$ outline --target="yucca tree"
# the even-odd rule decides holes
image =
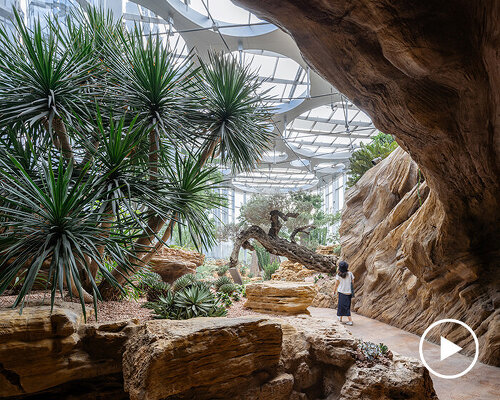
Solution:
[[[225,56],[212,54],[208,62],[195,69],[191,57],[180,59],[156,36],[142,36],[138,28],[129,33],[108,14],[94,8],[62,22],[49,19],[44,33],[39,22],[30,31],[16,14],[16,38],[0,26],[0,221],[0,295],[16,277],[23,276],[23,285],[16,304],[21,303],[32,287],[37,277],[46,274],[53,301],[57,290],[66,289],[82,302],[115,296],[129,277],[148,262],[151,257],[171,236],[173,229],[180,226],[201,246],[210,247],[214,239],[208,210],[221,206],[221,198],[215,194],[221,183],[212,160],[224,162],[237,171],[250,169],[269,145],[271,137],[265,128],[270,116],[259,95],[256,75]],[[115,265],[111,272],[105,265]]]
[[[214,244],[215,236],[209,216],[209,210],[223,206],[224,199],[218,194],[218,190],[221,186],[221,178],[217,173],[217,166],[208,166],[202,169],[199,168],[199,158],[191,155],[183,155],[177,153],[174,158],[161,164],[159,175],[169,177],[164,190],[168,192],[170,203],[170,212],[162,214],[167,223],[162,235],[156,241],[154,245],[138,247],[140,242],[136,241],[134,254],[141,257],[131,269],[122,269],[118,267],[113,273],[114,278],[120,283],[124,283],[130,275],[136,272],[150,261],[156,253],[170,238],[176,225],[185,228],[191,236],[195,244],[202,248],[209,248]],[[119,293],[111,281],[104,281],[98,288],[103,297],[108,299],[115,298]]]
[[[132,33],[121,32],[120,39],[124,54],[111,57],[107,60],[112,77],[113,98],[115,104],[120,104],[123,110],[131,111],[134,115],[138,115],[138,120],[147,130],[149,180],[154,183],[158,178],[159,161],[161,154],[170,152],[172,148],[184,144],[193,134],[189,126],[187,117],[195,105],[191,93],[193,73],[190,57],[183,60],[179,59],[158,36],[149,35],[145,39],[137,26]],[[151,245],[158,233],[162,228],[166,221],[163,215],[152,212],[143,236],[138,240],[137,247],[142,248]]]
[[[53,30],[43,31],[39,20],[35,22],[33,30],[28,29],[18,14],[14,9],[16,34],[20,40],[14,40],[5,26],[0,25],[0,128],[25,123],[31,126],[43,125],[54,143],[68,160],[73,158],[72,144],[65,125],[65,120],[71,119],[73,112],[83,116],[95,89],[89,85],[89,78],[96,70],[95,60],[89,56],[90,48],[88,43],[82,43],[79,52],[69,52],[62,48],[57,35]]]
[[[102,226],[102,215],[99,204],[104,192],[102,181],[94,171],[88,170],[75,179],[72,165],[67,166],[61,158],[54,162],[51,158],[39,164],[38,176],[35,180],[15,156],[2,149],[0,153],[0,218],[2,218],[2,231],[0,235],[0,294],[4,291],[15,277],[25,271],[25,278],[14,306],[22,304],[44,266],[53,303],[57,289],[68,288],[69,294],[78,296],[82,304],[100,298],[96,283],[90,271],[90,262],[96,262],[99,270],[111,284],[118,286],[117,282],[104,266],[103,254],[98,251],[100,246],[107,248],[107,253],[113,255],[113,259],[125,270],[130,265],[126,250],[128,237],[115,234],[111,240]],[[91,282],[91,295],[83,289],[82,280],[86,276]]]
[[[231,166],[235,172],[251,170],[261,158],[264,152],[269,149],[272,142],[273,136],[269,129],[271,121],[271,108],[264,105],[267,99],[266,93],[259,94],[260,81],[256,72],[251,70],[250,66],[243,66],[232,56],[210,51],[208,64],[200,59],[201,70],[197,77],[197,88],[201,106],[198,116],[202,128],[201,163],[205,163],[216,154],[222,163]]]

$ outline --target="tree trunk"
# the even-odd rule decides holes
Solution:
[[[166,221],[158,216],[151,217],[148,222],[148,230],[145,236],[138,239],[135,244],[137,257],[140,261],[134,265],[130,271],[126,272],[115,269],[112,273],[118,283],[122,284],[126,281],[127,277],[131,275],[147,264],[156,253],[171,236],[176,222],[177,214],[170,219],[169,225],[163,236],[161,241],[157,241],[155,245],[152,247],[155,237],[162,228]],[[149,136],[149,146],[150,180],[156,180],[156,175],[158,171],[158,160],[159,144],[156,129],[151,129]],[[115,288],[107,281],[103,281],[99,287],[100,293],[104,300],[111,300],[119,297],[119,289]],[[200,156],[199,165],[200,171],[213,154],[221,139],[218,138],[212,142],[208,148],[204,150]]]
[[[257,240],[269,253],[279,256],[287,257],[291,261],[299,263],[310,269],[326,273],[334,273],[336,270],[337,257],[322,255],[313,251],[306,247],[279,237],[279,232],[281,228],[281,224],[280,219],[286,220],[290,217],[296,216],[296,214],[284,214],[276,210],[270,212],[271,227],[268,234],[258,226],[254,225],[238,234],[234,246],[230,259],[229,267],[237,267],[239,252],[242,247],[253,251],[254,247],[250,244],[249,239]]]
[[[52,129],[56,136],[57,140],[55,143],[58,148],[61,152],[66,160],[71,161],[73,160],[73,151],[66,128],[63,121],[58,117],[54,117],[52,123]]]

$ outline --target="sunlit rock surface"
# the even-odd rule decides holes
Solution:
[[[157,320],[139,324],[133,321],[122,321],[97,324],[83,323],[81,313],[71,303],[55,309],[51,316],[46,306],[25,308],[22,318],[16,311],[0,310],[0,398],[19,399],[132,399],[149,400],[153,399],[302,400],[311,400],[329,398],[356,399],[377,400],[390,397],[393,392],[410,399],[434,399],[435,395],[429,375],[419,362],[398,356],[369,366],[359,360],[356,339],[339,323],[308,317],[285,317],[199,318],[183,321]]]
[[[299,282],[265,281],[261,283],[253,283],[246,286],[246,294],[247,300],[244,306],[255,311],[265,313],[290,314],[308,314],[307,308],[311,305],[317,293],[316,289],[312,283]]]
[[[392,236],[384,241],[386,249],[378,251],[360,270],[368,269],[363,284],[365,294],[374,291],[360,311],[419,333],[438,317],[463,317],[481,337],[482,361],[499,365],[498,335],[491,330],[498,325],[500,234],[500,55],[498,48],[500,40],[500,1],[452,1],[448,0],[396,2],[385,0],[283,0],[234,0],[259,15],[280,26],[294,38],[306,60],[323,76],[371,117],[381,131],[392,134],[417,163],[431,192],[417,211],[411,209],[416,203],[400,201],[399,195],[416,198],[414,191],[400,190],[382,197],[370,196],[363,207],[371,214],[351,223],[374,225],[381,222],[390,210],[402,226],[394,226],[386,233]],[[370,312],[367,305],[375,300],[382,303],[394,301],[397,305],[386,304]],[[344,223],[343,233],[349,229]],[[365,228],[353,227],[359,232]]]
[[[439,228],[445,219],[444,212],[426,183],[418,183],[418,168],[407,153],[398,148],[385,160],[367,172],[354,187],[347,192],[346,203],[341,227],[342,255],[350,264],[351,269],[356,277],[356,287],[355,310],[362,314],[420,334],[434,321],[445,318],[453,318],[466,322],[476,333],[481,344],[480,360],[497,365],[500,359],[500,333],[498,326],[500,319],[498,305],[494,305],[491,296],[495,289],[494,282],[481,282],[482,271],[479,265],[470,263],[467,259],[448,265],[447,271],[441,276],[431,273],[437,243],[441,240]],[[471,335],[463,335],[452,325],[448,325],[450,331],[444,333],[471,354],[475,351]],[[439,336],[429,337],[439,342]]]

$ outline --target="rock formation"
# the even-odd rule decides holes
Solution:
[[[437,400],[428,371],[418,361],[396,355],[384,365],[378,364],[368,367],[357,361],[357,346],[359,342],[340,324],[332,325],[331,321],[325,321],[303,317],[295,317],[281,320],[283,335],[283,347],[281,357],[281,369],[293,377],[294,392],[290,398],[303,399],[340,399],[344,400],[365,399],[390,399]]]
[[[410,331],[420,334],[434,321],[444,318],[455,318],[467,323],[477,333],[481,345],[480,360],[497,365],[500,361],[500,332],[497,328],[500,321],[499,311],[491,301],[487,291],[495,289],[479,281],[480,273],[478,266],[471,266],[464,263],[441,276],[430,275],[425,267],[431,262],[427,257],[431,251],[434,235],[438,234],[437,229],[429,229],[429,223],[439,226],[444,217],[442,208],[436,205],[434,196],[425,183],[418,184],[418,168],[407,153],[398,148],[386,159],[368,171],[346,195],[346,205],[341,226],[342,256],[348,261],[356,279],[356,296],[354,309],[364,315],[375,318]],[[473,354],[474,344],[470,335],[455,338],[457,343]],[[447,337],[454,338],[458,332],[450,331]],[[410,251],[418,244],[420,251],[414,253]],[[429,338],[439,341],[439,335]]]
[[[392,134],[418,165],[429,189],[427,199],[411,219],[402,218],[404,206],[411,214],[411,206],[400,205],[397,210],[404,226],[390,231],[394,241],[399,243],[396,257],[389,253],[377,257],[375,276],[367,274],[366,288],[392,276],[393,267],[401,267],[397,277],[405,273],[409,276],[400,280],[410,295],[408,301],[390,294],[391,284],[379,295],[379,300],[397,298],[401,315],[393,322],[399,326],[412,328],[418,332],[439,314],[448,317],[465,316],[483,338],[483,344],[496,342],[498,337],[491,329],[498,324],[499,283],[500,235],[500,63],[499,43],[500,39],[500,1],[415,1],[394,3],[388,0],[364,0],[310,1],[234,0],[258,15],[282,27],[295,39],[305,58],[322,75],[370,116],[381,131]],[[492,353],[488,350],[480,356],[483,361],[499,365],[498,345]],[[386,212],[388,208],[374,196],[371,213]],[[391,194],[395,202],[401,193],[411,197],[412,193],[402,190]],[[427,311],[422,317],[415,312],[437,308],[442,311]],[[378,317],[388,320],[391,315],[384,312]],[[437,301],[445,301],[450,306],[442,308]],[[374,216],[365,219],[373,223],[378,222]]]
[[[331,308],[336,308],[337,306],[338,295],[334,292],[335,280],[336,279],[328,277],[324,277],[317,280],[315,284],[316,294],[311,305],[312,307]]]
[[[80,311],[73,305],[65,303],[64,308],[56,307],[51,316],[47,306],[26,308],[20,317],[17,310],[0,310],[0,398],[33,399],[139,399],[143,400],[168,398],[199,399],[212,398],[238,400],[311,400],[319,398],[330,398],[378,400],[382,398],[410,398],[415,400],[436,399],[431,380],[425,368],[417,361],[395,356],[368,366],[359,360],[358,341],[341,325],[308,317],[271,319],[258,317],[228,318],[199,318],[183,321],[157,320],[138,325],[133,320],[100,324],[83,324]]]
[[[246,292],[247,300],[244,306],[255,311],[265,313],[288,314],[292,315],[297,314],[310,314],[307,310],[316,295],[316,289],[312,283],[298,282],[265,281],[261,283],[254,283],[246,285]]]
[[[197,318],[185,321],[148,321],[130,341],[124,354],[124,376],[125,388],[130,395],[131,400],[157,400],[182,394],[183,398],[204,399],[224,398],[232,399],[251,387],[259,387],[272,377],[280,358],[282,334],[280,325],[261,318],[254,317],[237,319],[215,318]]]
[[[181,276],[190,273],[195,273],[197,268],[203,264],[205,259],[205,255],[192,251],[187,250],[163,247],[150,261],[149,263],[153,271],[159,274],[165,282],[171,283]]]
[[[292,282],[294,281],[299,282],[304,281],[305,278],[313,276],[316,272],[310,269],[305,268],[302,264],[287,260],[281,261],[280,267],[276,271],[271,277],[272,280],[279,281],[287,281]]]
[[[132,321],[125,321],[114,323],[84,324],[80,305],[64,302],[64,308],[57,307],[50,314],[50,306],[26,307],[21,316],[18,310],[0,310],[0,397],[43,393],[49,398],[59,398],[60,392],[65,393],[64,383],[74,382],[71,392],[75,396],[84,396],[87,390],[93,391],[88,382],[97,382],[99,390],[117,399],[125,398],[122,381],[122,346],[138,325]],[[81,381],[87,381],[87,384],[80,384]]]

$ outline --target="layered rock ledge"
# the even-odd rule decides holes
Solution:
[[[84,324],[78,309],[56,308],[51,316],[48,307],[26,308],[22,317],[15,311],[0,310],[0,398],[17,399],[129,399],[147,400],[154,399],[311,400],[329,398],[378,400],[382,398],[436,399],[431,380],[425,368],[418,361],[396,356],[368,366],[358,360],[358,341],[341,325],[308,317],[288,317],[268,319],[263,317],[225,318],[198,318],[185,321],[156,320],[139,325],[132,320],[103,324]]]
[[[218,318],[198,318],[185,321],[149,321],[130,340],[123,356],[124,364],[123,372],[126,391],[130,394],[131,400],[158,400],[181,394],[186,398],[200,399],[235,398],[250,387],[259,387],[271,377],[279,362],[282,340],[281,325],[256,317],[236,319]]]
[[[317,293],[314,285],[310,283],[300,282],[266,281],[261,283],[253,283],[246,286],[246,293],[247,299],[245,307],[261,313],[287,314],[291,315],[300,314],[309,314],[307,309],[312,303]]]

